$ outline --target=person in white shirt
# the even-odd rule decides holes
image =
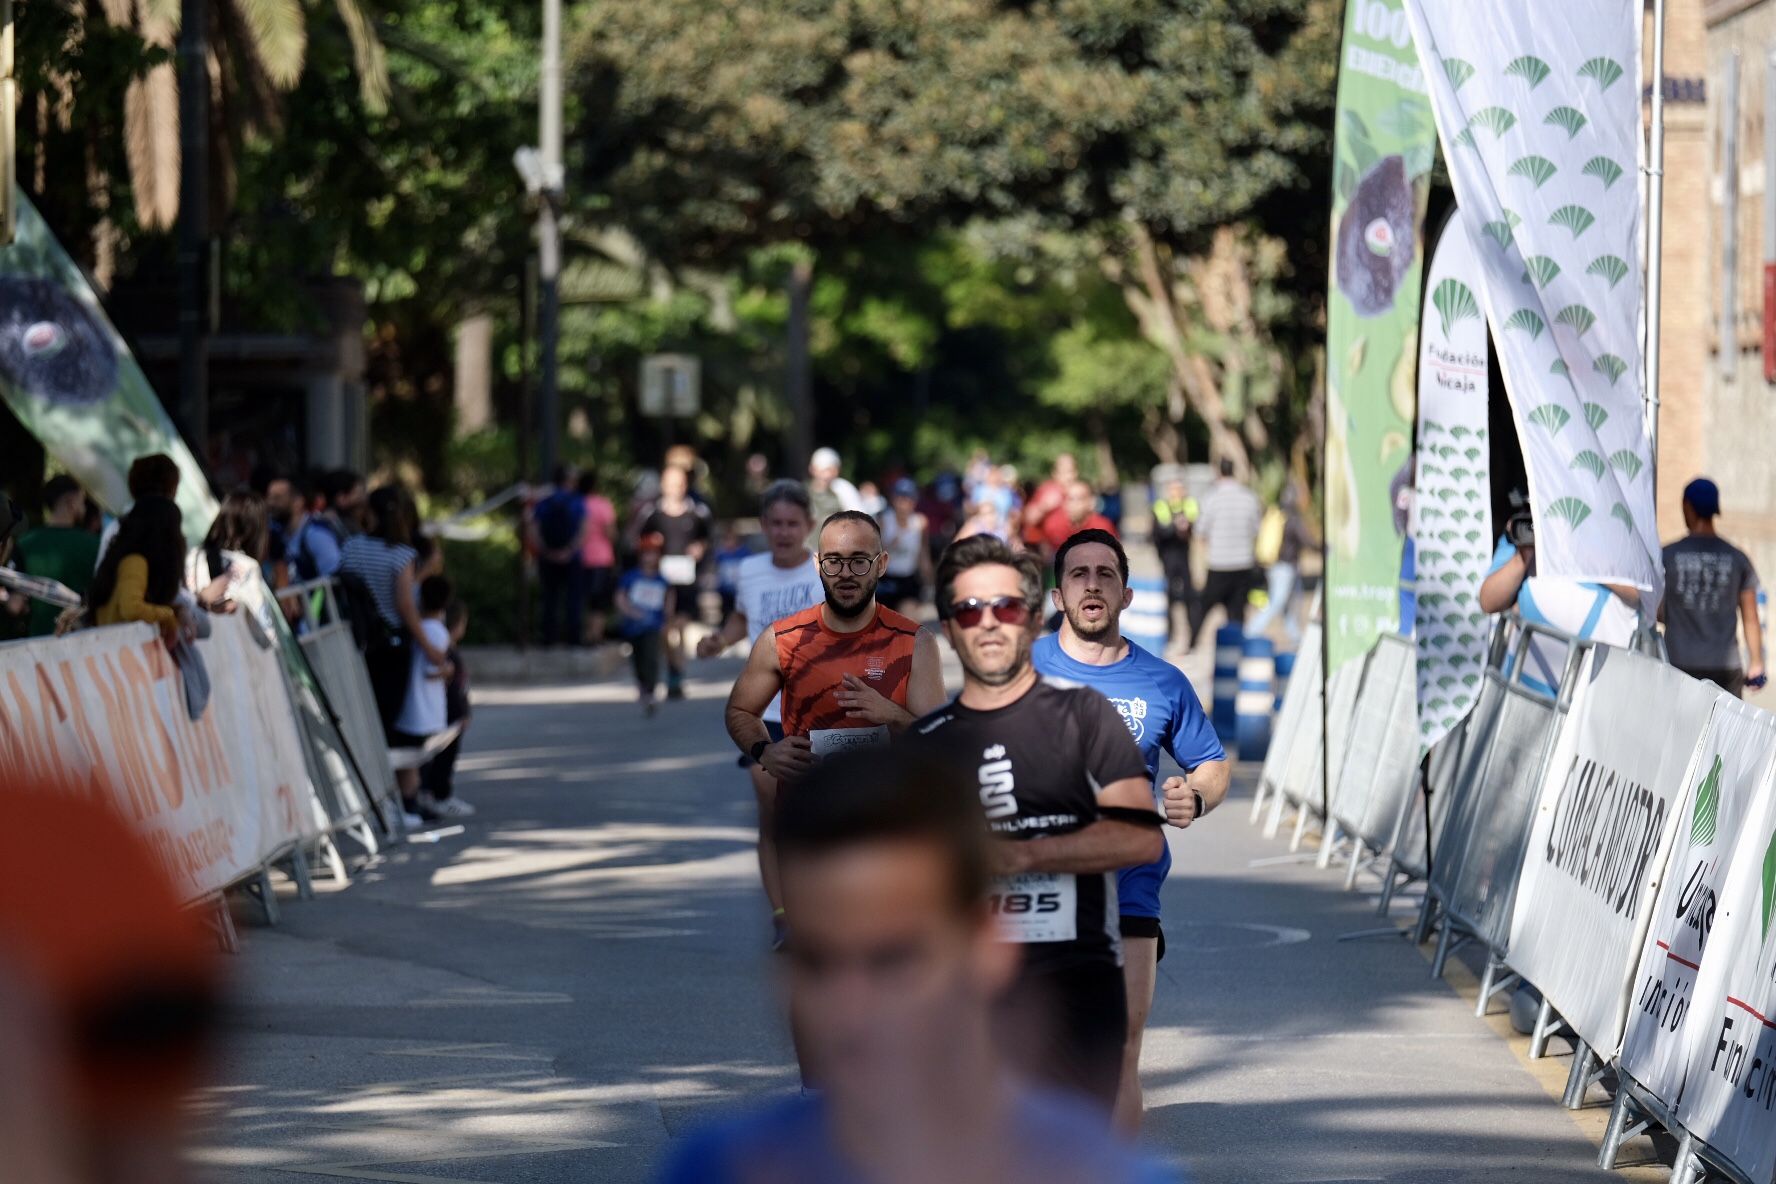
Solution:
[[[825,593],[815,559],[805,543],[814,526],[808,491],[797,481],[779,480],[768,487],[761,498],[760,523],[771,549],[741,562],[736,607],[720,630],[704,638],[696,650],[700,659],[714,658],[744,638],[750,648],[771,625],[825,600]],[[742,756],[739,762],[749,773],[759,807],[759,858],[761,878],[773,915],[774,931],[780,929],[783,911],[778,879],[774,829],[777,797],[777,782],[750,757]],[[782,739],[781,700],[774,700],[762,717],[774,740]]]
[[[427,650],[447,653],[451,644],[450,632],[445,619],[452,596],[452,586],[445,577],[434,575],[422,580],[419,590],[422,643],[411,648],[413,666],[403,703],[394,723],[390,737],[393,748],[425,748],[430,738],[447,730],[446,686],[451,670],[434,665]],[[397,781],[403,799],[404,823],[410,830],[441,816],[420,800],[420,770],[416,768],[398,770]]]

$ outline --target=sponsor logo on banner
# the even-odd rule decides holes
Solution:
[[[1719,691],[1646,656],[1603,646],[1585,655],[1571,711],[1561,727],[1536,812],[1515,904],[1509,946],[1512,967],[1536,984],[1585,1041],[1607,1058],[1620,1050],[1654,909],[1668,885],[1667,866],[1695,786],[1706,778],[1695,762]]]

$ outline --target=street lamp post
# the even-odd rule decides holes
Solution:
[[[179,387],[176,401],[179,423],[192,450],[201,458],[207,454],[208,400],[206,258],[209,229],[209,76],[207,42],[208,0],[183,0],[177,50],[179,68],[181,164],[177,260],[178,285]]]
[[[542,51],[539,103],[539,148],[518,148],[513,161],[537,205],[538,306],[537,313],[539,383],[537,405],[541,476],[546,479],[557,465],[560,418],[558,350],[559,330],[559,281],[561,258],[559,217],[564,194],[561,69],[561,0],[544,0]]]

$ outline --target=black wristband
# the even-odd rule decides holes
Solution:
[[[1111,806],[1100,808],[1098,812],[1100,820],[1110,820],[1145,826],[1160,827],[1164,825],[1164,818],[1154,810]]]
[[[767,739],[758,741],[750,748],[749,753],[750,759],[755,763],[759,763],[765,750],[770,746],[771,741]]]
[[[1202,818],[1206,812],[1206,807],[1204,799],[1200,791],[1192,790],[1195,804],[1195,818]]]

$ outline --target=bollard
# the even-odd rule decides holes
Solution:
[[[1216,632],[1213,669],[1211,718],[1214,728],[1225,744],[1230,744],[1236,734],[1237,724],[1235,702],[1239,687],[1239,668],[1245,640],[1242,626],[1230,624],[1220,627]]]
[[[1274,700],[1274,710],[1280,713],[1296,661],[1297,654],[1292,651],[1276,654],[1275,659],[1276,688]]]
[[[1168,606],[1164,579],[1137,577],[1131,579],[1129,585],[1133,595],[1130,607],[1122,613],[1120,625],[1122,637],[1154,654],[1163,654],[1167,641],[1167,622]]]
[[[1240,761],[1262,760],[1268,750],[1275,701],[1275,661],[1274,644],[1268,637],[1251,637],[1245,639],[1238,669],[1238,689],[1235,699],[1235,732]]]

